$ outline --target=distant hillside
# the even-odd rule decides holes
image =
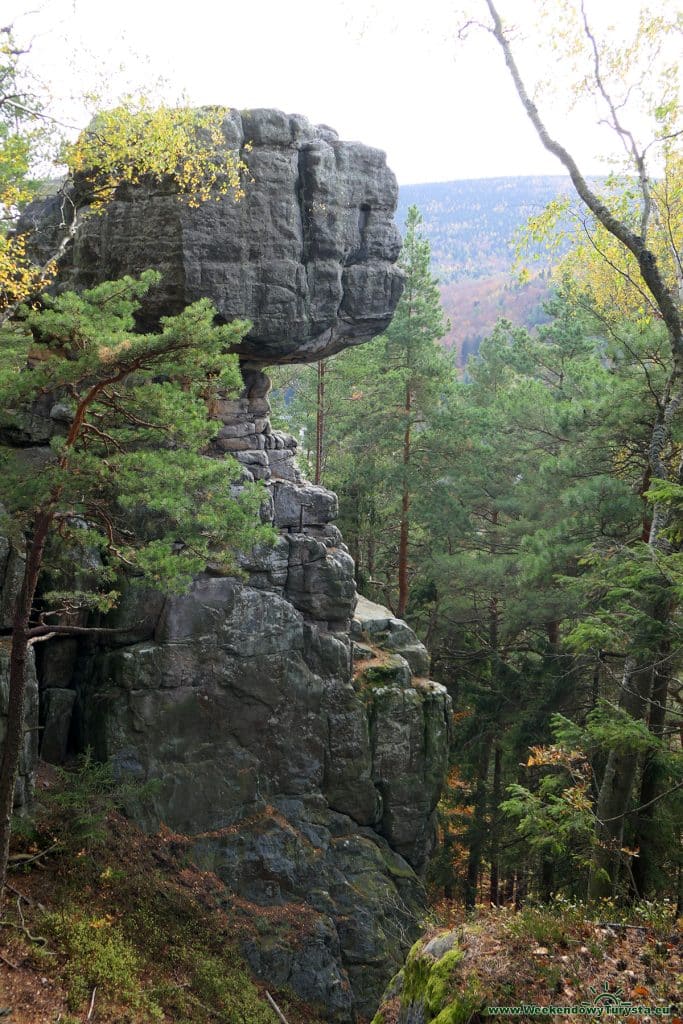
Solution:
[[[426,235],[431,243],[434,270],[441,283],[443,303],[452,326],[445,344],[457,349],[462,365],[467,355],[477,350],[481,340],[502,316],[531,327],[543,320],[542,304],[549,295],[549,269],[546,264],[529,284],[521,286],[511,277],[514,235],[531,216],[542,211],[551,200],[572,190],[569,178],[561,176],[531,176],[524,177],[480,179],[401,186],[396,223],[403,226],[409,205],[417,205],[424,219]]]

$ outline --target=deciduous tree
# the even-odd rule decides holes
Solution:
[[[191,207],[229,193],[237,200],[242,197],[245,166],[238,152],[228,149],[223,130],[227,108],[210,106],[199,110],[184,106],[154,105],[143,95],[127,96],[110,109],[94,112],[91,122],[81,133],[64,124],[33,81],[25,65],[26,51],[16,42],[10,27],[0,29],[0,324],[11,318],[20,303],[39,293],[55,276],[58,259],[77,231],[83,217],[98,214],[122,184],[135,184],[143,177],[166,181]],[[14,230],[21,211],[36,193],[40,177],[49,173],[51,164],[53,176],[61,176],[58,193],[61,199],[62,225],[54,246],[37,261],[31,246],[30,229],[25,224],[20,234]],[[76,207],[78,193],[86,194],[88,202]]]

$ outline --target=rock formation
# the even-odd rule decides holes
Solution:
[[[411,949],[405,964],[390,982],[384,994],[379,1009],[370,1024],[383,1024],[389,1019],[401,1024],[452,1024],[478,1018],[486,1002],[482,988],[471,966],[467,972],[466,950],[463,946],[463,928],[456,931],[442,931],[420,939]]]
[[[121,193],[104,215],[86,220],[64,267],[63,280],[77,286],[157,265],[166,277],[143,314],[151,320],[208,293],[225,318],[248,316],[254,324],[242,354],[245,387],[241,397],[217,402],[214,457],[224,457],[231,480],[262,480],[267,496],[261,513],[281,534],[274,546],[242,555],[242,579],[205,572],[183,597],[129,591],[109,621],[120,630],[113,641],[83,644],[62,640],[41,646],[43,753],[55,761],[65,750],[90,747],[124,773],[159,783],[154,796],[129,811],[149,830],[163,825],[190,838],[192,857],[226,883],[226,901],[259,916],[259,908],[281,907],[298,913],[296,933],[264,927],[259,939],[245,939],[245,953],[256,973],[275,986],[289,987],[327,1019],[345,1024],[374,1011],[387,979],[397,970],[416,933],[422,905],[420,875],[434,841],[434,813],[447,763],[450,700],[444,688],[428,680],[429,656],[412,631],[386,609],[356,598],[352,560],[334,523],[338,500],[330,491],[304,481],[296,465],[294,439],[271,428],[264,363],[312,359],[367,339],[387,324],[400,292],[397,233],[391,222],[397,187],[379,152],[339,141],[333,132],[273,111],[255,111],[226,121],[226,137],[231,144],[254,143],[248,158],[255,184],[237,207],[228,198],[192,211],[170,195],[145,185]],[[42,444],[60,427],[59,408],[36,410],[25,437],[3,438],[16,444]],[[32,212],[49,237],[49,202],[42,218]]]
[[[313,361],[373,337],[387,327],[401,292],[402,275],[395,265],[401,242],[393,218],[399,191],[381,150],[339,140],[333,129],[312,126],[305,118],[272,110],[231,111],[224,120],[225,148],[238,152],[248,168],[245,198],[236,203],[231,196],[218,197],[192,209],[163,184],[120,188],[104,213],[83,218],[74,243],[59,266],[62,286],[80,288],[152,267],[163,272],[162,284],[145,300],[144,319],[148,323],[176,313],[198,298],[210,296],[225,321],[246,317],[254,324],[240,352],[263,363]],[[52,256],[62,217],[72,209],[57,198],[29,206],[20,227],[31,232],[33,251],[40,259]],[[81,216],[86,212],[77,186],[74,197]]]
[[[148,598],[142,627],[139,601],[123,601],[115,620],[125,642],[93,653],[80,668],[77,705],[82,737],[122,772],[161,783],[154,797],[131,812],[150,830],[163,824],[192,838],[193,860],[218,874],[233,892],[256,905],[304,905],[309,911],[308,928],[295,938],[267,935],[257,944],[250,940],[245,951],[256,972],[274,984],[287,985],[334,1020],[352,1021],[354,1010],[371,1011],[411,937],[422,905],[418,877],[433,843],[434,816],[448,750],[449,700],[443,687],[412,674],[407,658],[423,673],[429,659],[411,630],[385,610],[364,600],[351,624],[356,599],[352,561],[334,524],[336,496],[303,481],[295,464],[293,439],[273,430],[263,415],[263,398],[226,404],[216,444],[247,438],[235,454],[246,475],[263,478],[273,499],[264,512],[282,534],[275,547],[243,556],[244,580],[205,574],[185,597]]]

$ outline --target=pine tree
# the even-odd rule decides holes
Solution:
[[[435,342],[446,333],[447,326],[441,306],[438,285],[430,270],[431,252],[429,242],[419,234],[422,218],[417,208],[413,205],[408,211],[405,236],[399,263],[405,274],[405,288],[392,322],[385,335],[388,363],[397,382],[402,377],[403,403],[403,432],[400,473],[401,499],[397,577],[398,593],[396,612],[399,617],[405,616],[408,605],[410,588],[410,550],[411,500],[414,489],[415,435],[427,421],[430,409],[436,407],[444,381],[444,359]]]
[[[259,522],[260,491],[252,485],[234,493],[232,464],[203,454],[217,429],[207,413],[207,403],[240,385],[236,359],[224,352],[242,337],[248,325],[242,322],[214,327],[215,312],[209,300],[201,300],[174,317],[164,318],[157,334],[135,334],[133,316],[140,298],[160,277],[150,270],[138,278],[104,283],[80,295],[69,293],[44,300],[44,308],[23,313],[32,334],[32,368],[23,367],[29,342],[0,349],[0,402],[6,429],[19,428],[39,397],[49,396],[63,405],[68,423],[64,436],[53,438],[50,456],[41,473],[27,477],[20,449],[5,452],[0,494],[9,535],[23,552],[23,576],[12,619],[7,729],[0,768],[0,891],[4,884],[8,853],[12,802],[23,729],[27,663],[30,646],[41,636],[87,632],[89,628],[64,625],[64,617],[89,609],[107,611],[118,601],[120,572],[133,584],[142,581],[164,590],[181,591],[210,561],[219,572],[235,570],[235,552],[271,535]],[[50,590],[42,589],[48,555]],[[85,579],[73,566],[91,564]],[[99,552],[99,568],[92,568],[93,552]]]
[[[462,715],[457,724],[455,757],[470,788],[469,802],[475,807],[469,826],[468,901],[473,902],[485,863],[490,863],[496,890],[496,863],[505,868],[507,849],[519,848],[520,841],[497,809],[507,784],[525,782],[518,766],[531,746],[551,742],[550,714],[558,710],[582,720],[601,693],[613,698],[616,690],[605,668],[604,649],[612,654],[621,646],[610,629],[629,628],[624,590],[615,593],[613,609],[605,607],[604,590],[593,573],[619,556],[619,573],[623,573],[624,553],[639,545],[647,510],[643,489],[648,459],[649,425],[656,411],[652,388],[663,371],[653,357],[662,341],[660,331],[632,332],[623,347],[601,331],[599,322],[561,297],[550,307],[555,319],[534,338],[522,329],[501,323],[468,366],[467,376],[433,423],[432,450],[441,455],[441,471],[415,511],[432,543],[420,573],[423,607],[416,610],[433,652],[437,678],[450,685]],[[566,860],[546,857],[538,846],[527,864],[535,863],[539,888],[549,892],[550,874],[569,870]]]
[[[321,480],[340,496],[340,524],[355,560],[360,588],[390,605],[397,615],[407,614],[411,578],[416,569],[411,563],[411,547],[420,540],[420,530],[410,514],[414,494],[426,484],[430,454],[422,439],[427,434],[429,421],[455,379],[451,360],[437,343],[447,329],[436,281],[430,270],[430,244],[421,234],[422,218],[415,206],[408,213],[404,241],[399,262],[405,274],[405,288],[392,322],[384,335],[371,343],[348,350],[325,362],[324,389],[319,388],[321,377],[306,369],[296,377],[294,400],[283,411],[289,425],[295,422],[304,425],[307,449],[318,453],[310,468],[321,465]],[[320,424],[325,421],[324,441],[320,439]]]

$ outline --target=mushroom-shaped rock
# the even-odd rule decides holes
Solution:
[[[313,361],[372,338],[387,327],[402,291],[402,273],[396,266],[401,240],[393,221],[398,193],[396,181],[381,151],[356,142],[341,141],[333,130],[276,110],[229,111],[222,125],[226,151],[239,154],[247,169],[242,200],[217,193],[197,207],[190,206],[168,184],[145,181],[120,187],[102,212],[87,217],[87,190],[76,188],[74,199],[82,222],[60,264],[60,286],[78,289],[154,267],[163,273],[162,283],[146,298],[141,317],[145,326],[154,325],[162,315],[172,315],[199,298],[210,297],[225,322],[244,317],[254,325],[240,347],[240,355],[260,363]],[[41,259],[54,253],[65,209],[55,198],[30,207],[20,228],[31,231],[35,255]]]

